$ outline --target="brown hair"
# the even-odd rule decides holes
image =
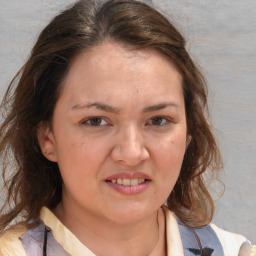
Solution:
[[[54,108],[60,92],[59,86],[65,75],[72,60],[83,50],[108,39],[131,46],[135,49],[152,48],[164,54],[179,70],[183,76],[183,87],[187,119],[188,130],[191,140],[186,151],[179,178],[172,192],[167,200],[168,208],[186,223],[191,226],[201,226],[207,224],[212,218],[214,206],[213,201],[204,183],[202,175],[209,168],[214,174],[221,166],[221,159],[219,151],[204,112],[207,114],[207,101],[205,80],[192,61],[185,48],[185,40],[173,25],[161,14],[153,8],[141,2],[130,0],[113,0],[107,1],[81,0],[55,17],[41,33],[34,47],[28,60],[11,82],[2,102],[2,109],[8,111],[0,128],[0,150],[4,183],[7,190],[7,198],[1,212],[11,203],[9,210],[0,217],[0,230],[5,228],[14,218],[21,214],[27,222],[38,217],[41,206],[53,208],[62,200],[62,180],[57,164],[46,159],[41,152],[37,138],[37,129],[40,122],[51,122]],[[12,162],[16,163],[11,173],[10,168]]]

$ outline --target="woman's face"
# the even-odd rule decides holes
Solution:
[[[182,77],[175,67],[164,56],[153,50],[131,50],[113,42],[105,42],[81,53],[74,61],[62,85],[63,89],[54,110],[52,130],[46,129],[40,144],[47,158],[58,163],[63,180],[63,201],[67,207],[72,207],[73,212],[79,211],[99,217],[103,220],[108,220],[120,223],[131,223],[142,219],[156,212],[159,207],[164,203],[172,190],[178,178],[186,147],[187,131],[184,102],[182,87]]]

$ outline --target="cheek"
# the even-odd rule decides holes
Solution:
[[[163,139],[162,141],[158,142],[158,146],[154,151],[160,165],[161,162],[163,166],[164,164],[166,168],[170,167],[170,169],[174,168],[178,166],[181,166],[185,152],[186,148],[186,140],[185,135],[180,135],[182,136],[170,136]]]
[[[89,180],[97,179],[98,175],[98,171],[107,154],[106,143],[97,143],[93,140],[92,140],[78,136],[78,138],[67,138],[66,136],[65,144],[58,145],[58,163],[64,182],[66,178],[68,182],[72,181],[81,183],[85,185]]]
[[[99,173],[102,155],[100,150],[98,149],[98,145],[91,145],[88,141],[76,142],[72,141],[71,143],[67,143],[66,146],[62,146],[60,151],[58,153],[59,156],[58,163],[61,175],[63,180],[65,193],[75,200],[90,200],[94,196],[97,189],[97,185],[100,178]]]
[[[152,199],[160,203],[159,205],[164,204],[167,199],[172,191],[177,181],[180,171],[185,151],[186,143],[185,139],[181,138],[180,139],[171,137],[166,139],[163,141],[158,141],[158,144],[155,143],[154,150],[151,155],[152,157],[152,161],[154,164],[155,188],[156,190]]]
[[[186,148],[186,142],[185,140],[180,143],[178,141],[172,140],[166,147],[166,149],[162,161],[162,167],[164,171],[162,172],[163,177],[162,177],[164,181],[163,181],[166,187],[167,193],[167,197],[168,197],[175,185],[179,176],[184,157],[185,152]]]
[[[159,180],[160,184],[163,189],[164,196],[167,198],[174,186],[178,178],[182,164],[185,152],[186,146],[186,141],[185,134],[181,136],[174,136],[176,137],[171,136],[162,141],[158,144],[158,148],[153,155],[154,155],[154,159],[156,171],[156,175],[159,175]]]

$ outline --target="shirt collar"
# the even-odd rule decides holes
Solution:
[[[177,221],[173,213],[165,206],[161,207],[163,208],[165,214],[166,224],[166,231],[167,251],[167,255],[169,256],[173,255],[180,256],[184,256],[184,254],[181,239]]]
[[[40,212],[40,218],[46,226],[50,227],[53,235],[58,243],[62,245],[64,250],[68,253],[72,255],[81,256],[97,256],[89,250],[86,246],[82,244],[74,234],[64,226],[58,218],[47,208],[43,207]],[[166,231],[167,251],[167,255],[172,256],[170,255],[184,256],[178,225],[176,219],[171,211],[167,207],[163,206],[165,216],[166,224]]]
[[[40,212],[40,218],[44,223],[44,224],[50,228],[54,237],[59,244],[61,244],[64,250],[71,255],[82,256],[97,256],[89,250],[86,246],[82,244],[74,234],[62,224],[60,220],[47,208],[43,207]]]

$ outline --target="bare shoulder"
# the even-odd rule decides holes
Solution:
[[[26,254],[23,246],[19,238],[24,235],[27,231],[26,225],[24,223],[20,223],[15,225],[0,233],[0,256],[26,256]]]

